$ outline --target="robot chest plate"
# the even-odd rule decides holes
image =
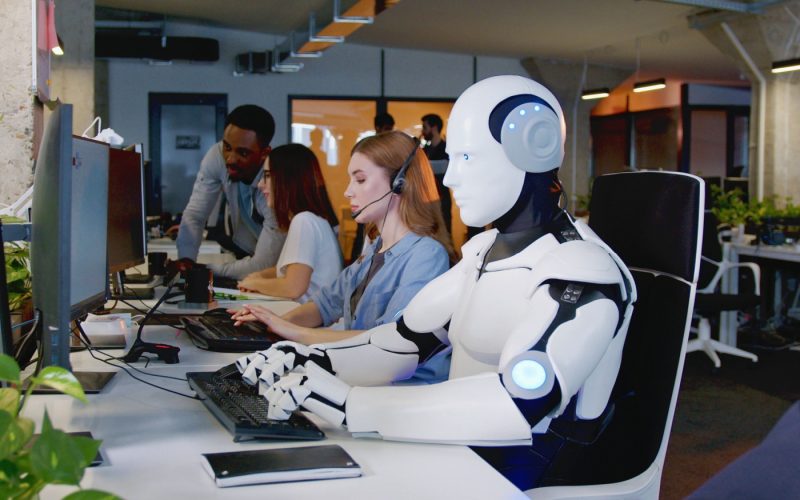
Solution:
[[[530,292],[530,270],[525,267],[484,273],[480,278],[464,291],[460,307],[454,317],[450,330],[454,334],[454,364],[458,357],[465,357],[483,365],[497,366],[503,348],[514,327],[519,324],[530,306],[530,302],[527,296]]]

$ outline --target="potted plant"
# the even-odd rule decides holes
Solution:
[[[743,192],[737,188],[727,192],[723,191],[719,186],[711,185],[711,192],[713,200],[713,205],[711,210],[721,224],[726,224],[730,226],[733,239],[740,241],[744,239],[745,232],[744,225],[749,221],[753,221],[758,220],[757,205],[752,203],[746,203],[743,198]]]
[[[23,399],[21,395],[21,373],[16,361],[8,355],[0,354],[0,381],[7,382],[7,387],[0,388],[0,497],[10,499],[35,499],[47,484],[63,484],[79,486],[85,469],[93,460],[99,448],[100,441],[81,436],[73,436],[53,428],[46,411],[39,436],[34,436],[34,422],[22,415],[26,403],[35,388],[39,386],[47,386],[87,403],[85,395],[77,379],[68,371],[60,367],[52,366],[44,368],[38,375],[31,377]],[[65,497],[71,500],[93,500],[118,498],[111,494],[96,490],[79,490]]]
[[[28,244],[24,242],[8,242],[3,245],[5,261],[6,282],[9,300],[9,308],[14,318],[13,323],[17,323],[31,319],[33,315],[32,302],[30,263],[30,258]],[[3,224],[25,222],[20,219],[8,216],[0,216]],[[19,334],[19,330],[14,330],[15,334]],[[18,340],[15,336],[14,346]]]

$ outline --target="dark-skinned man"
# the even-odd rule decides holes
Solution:
[[[194,265],[202,238],[205,224],[216,204],[220,191],[224,191],[230,223],[230,240],[220,244],[237,255],[237,260],[229,263],[207,265],[216,275],[239,279],[255,271],[275,266],[286,236],[278,230],[274,215],[256,186],[263,175],[263,164],[271,150],[270,144],[275,130],[274,119],[268,111],[256,105],[244,105],[236,108],[228,115],[222,141],[212,146],[203,159],[188,203],[183,213],[177,238],[178,260],[173,264],[179,270],[184,270]]]

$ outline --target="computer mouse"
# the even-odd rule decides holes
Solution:
[[[211,309],[203,313],[204,316],[208,316],[221,317],[230,318],[232,314],[228,312],[226,308],[222,307]]]

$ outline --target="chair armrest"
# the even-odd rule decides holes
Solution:
[[[757,264],[753,262],[749,262],[729,263],[725,262],[727,263],[723,263],[723,272],[727,272],[734,268],[747,268],[751,270],[753,274],[754,280],[754,289],[755,295],[760,295],[760,268]]]

